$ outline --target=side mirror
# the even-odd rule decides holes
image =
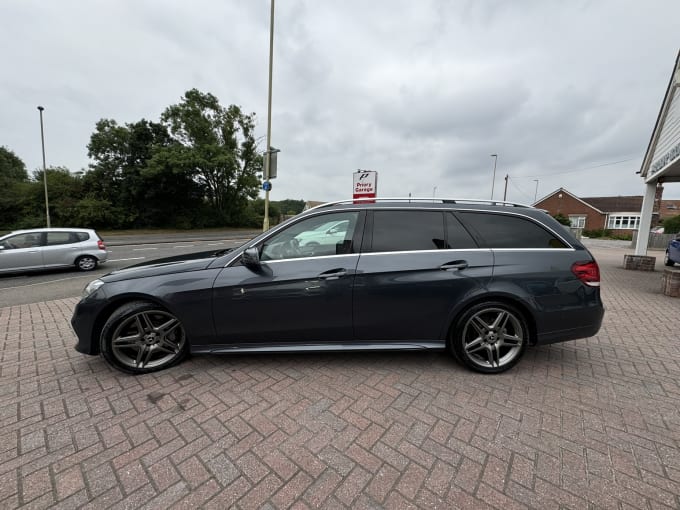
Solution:
[[[250,247],[245,250],[242,255],[242,263],[248,268],[254,271],[258,271],[262,268],[260,261],[258,248],[254,247]]]

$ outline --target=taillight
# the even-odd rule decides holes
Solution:
[[[592,287],[600,287],[600,273],[598,264],[594,261],[588,261],[586,262],[577,262],[572,265],[571,269],[575,276],[585,284]]]
[[[98,240],[97,242],[99,250],[106,250],[106,246],[104,242],[102,240]]]

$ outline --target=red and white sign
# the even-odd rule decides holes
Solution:
[[[377,196],[377,172],[375,171],[361,170],[353,174],[353,198],[356,203],[367,203],[374,202],[374,200]]]

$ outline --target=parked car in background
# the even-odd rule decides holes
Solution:
[[[0,272],[11,272],[41,270],[73,266],[82,271],[89,271],[95,269],[97,265],[106,261],[108,256],[108,252],[104,242],[94,230],[88,229],[62,228],[41,228],[43,229],[20,230],[0,237]]]
[[[665,253],[664,262],[666,266],[674,266],[675,263],[680,263],[680,234],[678,234],[675,239],[671,239],[669,242]]]
[[[501,201],[384,199],[369,203],[337,202],[309,209],[233,250],[183,260],[177,257],[117,270],[88,284],[70,322],[78,336],[77,351],[91,355],[101,354],[115,369],[135,374],[163,369],[181,361],[188,353],[398,350],[447,350],[466,367],[484,373],[499,373],[516,365],[528,347],[596,335],[605,312],[600,298],[600,269],[589,251],[551,216],[535,208]],[[340,226],[332,243],[320,244],[319,250],[304,250],[299,241],[333,235],[333,225]]]
[[[349,223],[349,220],[342,220],[338,221],[332,221],[324,223],[312,230],[306,230],[296,235],[295,240],[301,250],[310,254],[320,254],[327,250],[335,251],[335,244],[344,240]]]

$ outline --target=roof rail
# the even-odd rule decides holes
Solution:
[[[475,199],[461,198],[447,198],[443,197],[429,198],[399,197],[387,197],[385,198],[366,198],[348,199],[329,202],[313,207],[307,210],[313,210],[330,206],[344,204],[352,204],[364,202],[368,203],[379,202],[437,203],[441,203],[486,204],[513,207],[532,208],[532,206],[520,203],[496,200]]]

